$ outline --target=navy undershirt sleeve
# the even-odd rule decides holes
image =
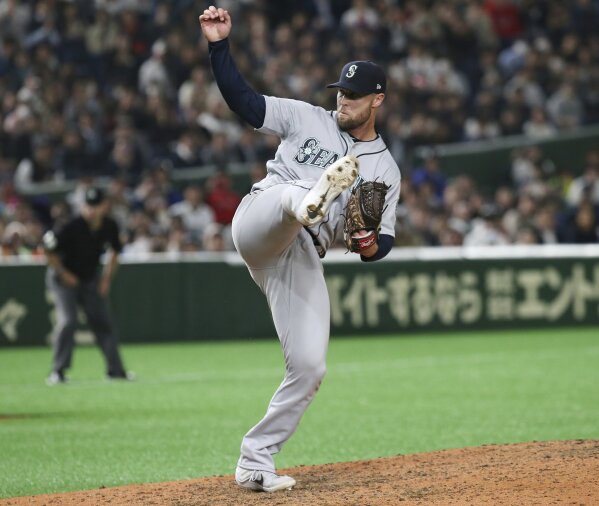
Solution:
[[[389,253],[392,248],[394,242],[394,238],[389,235],[381,234],[378,239],[378,250],[376,254],[370,257],[361,256],[361,260],[365,262],[369,262],[379,260],[385,257]]]
[[[228,39],[209,43],[209,55],[212,71],[222,95],[230,109],[255,128],[260,128],[264,123],[266,108],[266,102],[264,96],[254,91],[240,74],[230,53]]]

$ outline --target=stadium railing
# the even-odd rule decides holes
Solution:
[[[462,174],[469,175],[484,189],[496,188],[501,185],[510,183],[508,178],[512,154],[515,149],[535,145],[541,148],[545,157],[550,158],[555,164],[557,170],[566,170],[576,175],[582,172],[587,151],[599,147],[599,126],[590,126],[560,133],[554,137],[538,141],[525,136],[515,136],[499,138],[495,140],[436,145],[435,150],[439,155],[442,172],[450,178]],[[191,183],[203,183],[220,169],[216,164],[171,170],[172,182],[181,187]],[[22,191],[25,196],[47,195],[52,200],[63,196],[76,187],[76,180],[37,183]],[[226,168],[233,181],[233,188],[242,194],[248,190],[250,183],[249,175],[251,163],[231,163]],[[408,176],[411,168],[419,164],[426,153],[430,152],[430,147],[424,146],[413,149],[401,170]],[[111,179],[104,177],[98,177],[95,182],[100,186],[107,187]]]

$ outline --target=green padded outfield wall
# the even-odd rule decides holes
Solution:
[[[339,335],[413,332],[423,330],[528,327],[581,324],[599,325],[599,258],[562,258],[554,259],[387,261],[370,264],[347,262],[325,264],[325,271],[331,297],[332,335]],[[274,337],[274,331],[264,298],[252,281],[243,264],[218,262],[126,263],[119,270],[110,298],[122,342],[185,341],[215,339],[245,339]],[[54,312],[44,285],[44,267],[40,265],[20,266],[0,265],[0,346],[43,345],[49,343]],[[79,343],[93,340],[81,314],[81,325],[76,337]]]

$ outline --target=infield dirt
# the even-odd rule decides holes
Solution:
[[[491,445],[353,462],[301,467],[281,471],[295,477],[298,485],[292,490],[269,494],[252,492],[236,486],[231,475],[172,482],[134,485],[61,494],[53,494],[0,500],[0,505],[11,506],[35,505],[54,506],[69,505],[186,506],[199,505],[222,506],[347,505],[355,506],[402,505],[567,505],[588,506],[599,505],[599,440],[577,440],[573,441],[538,442],[504,445]]]

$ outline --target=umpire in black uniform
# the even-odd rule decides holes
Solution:
[[[49,266],[46,277],[46,283],[53,295],[57,311],[57,322],[55,330],[52,371],[47,380],[48,385],[53,385],[67,382],[65,371],[70,367],[74,345],[74,335],[77,325],[77,310],[80,306],[86,314],[88,323],[105,358],[108,379],[132,379],[125,369],[118,349],[117,340],[108,309],[107,298],[111,281],[118,264],[118,254],[122,249],[117,223],[107,215],[108,204],[101,189],[91,187],[86,192],[80,216],[74,218],[57,231],[48,231],[44,237],[44,244]],[[108,245],[108,251],[106,264],[100,273],[100,258]]]

